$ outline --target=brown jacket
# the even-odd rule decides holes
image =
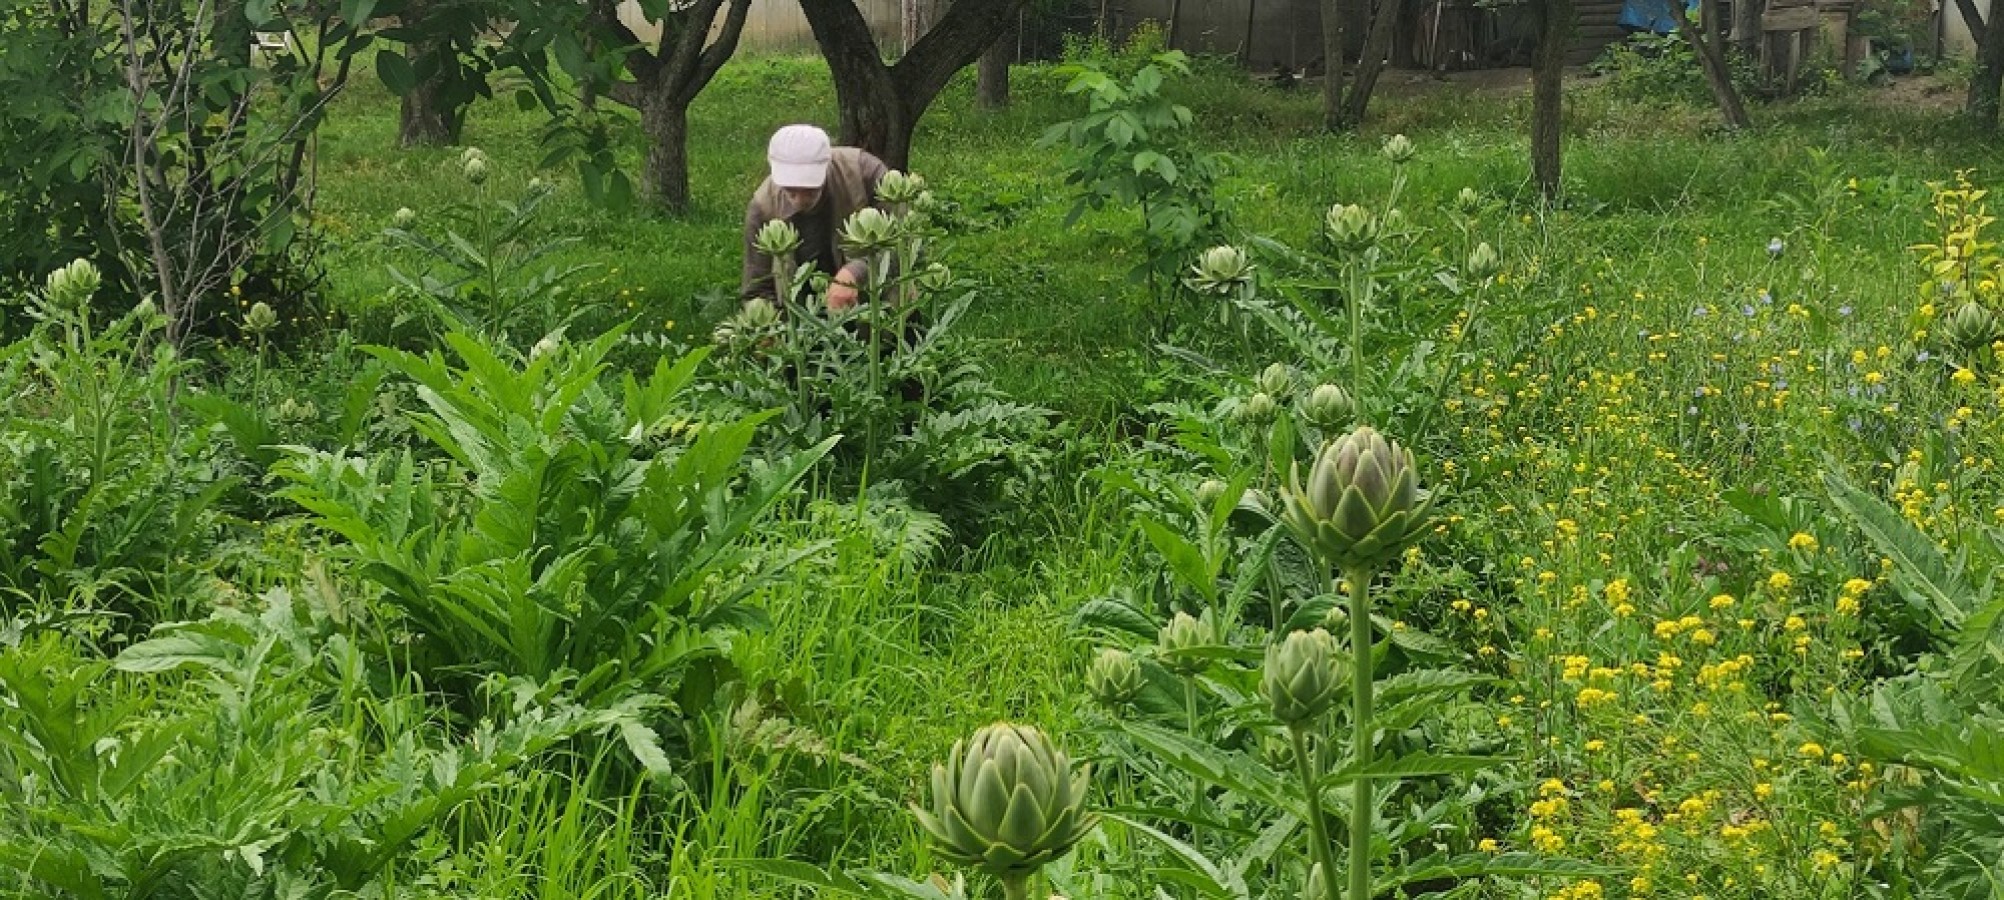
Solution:
[[[850,264],[837,238],[837,229],[856,211],[876,204],[877,185],[889,169],[880,159],[858,148],[838,147],[833,149],[822,198],[816,212],[826,206],[831,214],[824,229],[804,228],[801,215],[785,216],[788,206],[781,190],[768,177],[753,194],[746,215],[743,240],[744,258],[741,297],[774,297],[770,258],[755,248],[758,231],[770,220],[787,218],[801,228],[803,243],[795,258],[804,266],[815,260],[829,263],[828,272]]]

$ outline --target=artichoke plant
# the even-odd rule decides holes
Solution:
[[[870,253],[886,250],[893,246],[899,237],[899,225],[895,218],[881,209],[866,207],[851,215],[840,229],[840,241],[853,253]]]
[[[253,304],[243,317],[242,326],[245,331],[254,335],[263,335],[277,326],[279,321],[275,310],[267,303],[260,301]]]
[[[1378,220],[1371,212],[1360,204],[1347,205],[1337,204],[1329,209],[1325,217],[1325,228],[1332,243],[1341,250],[1358,251],[1369,248],[1376,240],[1379,228]]]
[[[980,729],[969,741],[957,742],[947,764],[934,766],[931,779],[932,808],[912,810],[942,857],[982,870],[1000,879],[1010,900],[1027,897],[1028,878],[1043,865],[1063,855],[1095,825],[1097,818],[1085,808],[1089,769],[1072,772],[1070,758],[1035,727],[998,722]]]
[[[1469,254],[1465,267],[1466,274],[1473,279],[1480,280],[1489,278],[1497,274],[1501,268],[1501,257],[1488,242],[1480,242]]]
[[[100,288],[102,279],[98,269],[89,261],[79,258],[49,274],[45,282],[44,295],[49,305],[57,309],[71,311],[83,308]]]
[[[1976,349],[1989,345],[1998,335],[1998,321],[1996,315],[1972,299],[1964,303],[1948,316],[1943,324],[1943,333],[1954,344],[1967,349]]]
[[[1401,165],[1411,160],[1416,152],[1415,144],[1405,135],[1401,133],[1392,136],[1385,141],[1381,149],[1382,154],[1387,160],[1396,165]]]
[[[1146,678],[1139,661],[1129,652],[1116,648],[1104,648],[1089,666],[1086,675],[1086,682],[1089,693],[1099,702],[1109,709],[1116,710],[1136,697],[1146,685]]]
[[[1337,699],[1342,679],[1335,660],[1333,639],[1326,630],[1316,629],[1312,631],[1293,631],[1284,641],[1267,646],[1261,681],[1261,690],[1275,719],[1290,727],[1311,721],[1323,715]]]
[[[1191,289],[1200,293],[1229,294],[1235,289],[1251,282],[1254,268],[1244,250],[1228,245],[1220,245],[1205,251],[1191,270],[1186,282]]]
[[[1350,423],[1355,415],[1355,402],[1348,392],[1338,385],[1324,383],[1314,388],[1301,403],[1301,411],[1305,419],[1327,434]]]
[[[1197,652],[1201,648],[1213,647],[1221,643],[1217,627],[1208,617],[1202,618],[1194,617],[1186,612],[1178,612],[1171,621],[1161,628],[1158,635],[1158,646],[1163,666],[1178,675],[1187,678],[1203,672],[1209,665],[1209,659]]]
[[[1282,518],[1305,547],[1340,568],[1375,567],[1390,559],[1417,537],[1425,525],[1434,498],[1420,489],[1413,454],[1366,425],[1335,441],[1325,443],[1313,461],[1305,484],[1297,462],[1284,489]]]
[[[916,202],[920,195],[926,191],[926,183],[924,177],[894,170],[885,174],[877,185],[876,194],[879,201],[896,206],[902,209]]]

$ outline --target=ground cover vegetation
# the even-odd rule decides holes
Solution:
[[[278,258],[314,260],[299,278],[251,267],[166,309],[90,255],[68,180],[35,202],[76,214],[0,244],[49,247],[1,292],[0,397],[0,893],[95,898],[1385,897],[1691,898],[1992,897],[2004,880],[2004,764],[1996,738],[2004,633],[1993,571],[2004,561],[2004,316],[1992,149],[1955,118],[1837,85],[1722,133],[1690,73],[1657,93],[1621,74],[1570,85],[1562,203],[1547,205],[1525,162],[1529,97],[1385,84],[1363,131],[1330,135],[1316,96],[1251,83],[1225,63],[1164,52],[1147,38],[1122,51],[1082,46],[1066,64],[1018,67],[1008,108],[977,111],[967,75],[946,84],[878,209],[843,223],[845,245],[878,261],[854,311],[823,312],[786,227],[761,232],[780,300],[738,303],[739,221],[773,126],[838,118],[831,77],[817,59],[735,58],[687,106],[688,214],[599,206],[577,172],[551,168],[543,105],[475,101],[454,128],[470,146],[398,148],[398,95],[353,82],[317,115],[312,213]],[[637,171],[654,147],[628,113],[601,110],[606,160]]]

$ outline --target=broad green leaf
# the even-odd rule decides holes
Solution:
[[[1180,870],[1163,868],[1155,870],[1156,877],[1166,877],[1196,888],[1208,896],[1226,898],[1230,900],[1250,900],[1250,892],[1236,874],[1222,869],[1194,848],[1180,840],[1139,821],[1116,814],[1102,814],[1106,820],[1118,822],[1160,843],[1188,867]]]
[[[1825,472],[1824,482],[1833,502],[1857,524],[1878,551],[1895,562],[1894,582],[1908,597],[1921,600],[1949,629],[1958,629],[1978,605],[1974,591],[1950,566],[1932,540],[1916,528],[1887,503],[1861,490],[1833,472]]]

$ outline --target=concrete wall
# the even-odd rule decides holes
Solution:
[[[1976,48],[1975,41],[1954,0],[1943,0],[1940,4],[1944,18],[1942,34],[1944,55],[1966,57],[1974,55]],[[1974,6],[1987,20],[1992,6],[1990,0],[1974,0]]]

